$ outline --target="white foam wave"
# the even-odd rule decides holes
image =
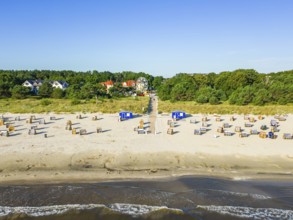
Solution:
[[[89,204],[85,205],[73,204],[71,205],[58,205],[50,206],[30,207],[18,207],[0,206],[0,217],[3,216],[7,216],[11,214],[22,213],[26,214],[29,216],[37,217],[38,216],[42,216],[55,215],[62,214],[66,212],[74,209],[77,210],[87,210],[100,207],[106,207],[103,205]]]
[[[58,205],[51,206],[29,207],[18,207],[0,206],[0,217],[2,217],[14,214],[18,214],[23,213],[29,216],[35,217],[42,216],[58,215],[63,214],[71,210],[88,210],[96,208],[108,208],[112,210],[123,214],[127,214],[133,216],[137,216],[146,214],[155,211],[165,209],[182,212],[182,210],[178,209],[171,209],[165,206],[152,206],[133,204],[116,203],[108,206],[100,204],[90,204],[82,205],[78,204]]]
[[[121,213],[126,214],[133,216],[137,216],[160,210],[165,209],[182,212],[182,210],[178,209],[171,209],[165,206],[152,206],[144,205],[130,204],[120,203],[117,203],[110,205],[110,208],[115,211],[117,211]]]
[[[277,220],[275,219],[282,220],[293,220],[293,212],[292,210],[288,210],[269,208],[254,208],[248,207],[228,206],[213,206],[215,205],[207,206],[202,206],[201,205],[197,206],[197,208],[206,209],[204,210],[215,212],[222,214],[238,217],[255,219],[264,220]]]
[[[213,190],[211,191],[216,191],[226,195],[233,195],[241,197],[250,197],[254,199],[261,200],[271,199],[271,197],[263,195],[250,193],[243,193],[230,191],[218,190]]]

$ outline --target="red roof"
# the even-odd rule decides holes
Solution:
[[[107,86],[108,85],[114,85],[113,81],[112,80],[108,80],[110,81],[102,82],[102,84]]]
[[[134,87],[136,85],[136,81],[134,80],[129,80],[127,81],[122,83],[122,85],[126,86],[127,87]]]

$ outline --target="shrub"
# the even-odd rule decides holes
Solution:
[[[217,97],[213,96],[211,98],[210,96],[209,103],[213,105],[219,104],[219,101]]]
[[[43,106],[47,106],[53,103],[49,100],[47,99],[42,99],[40,102],[41,105]]]
[[[60,99],[64,97],[64,91],[62,90],[63,89],[57,88],[52,91],[51,96],[53,98]]]
[[[81,101],[77,99],[73,99],[71,102],[71,105],[77,105],[81,103]]]
[[[207,97],[204,95],[199,95],[196,100],[197,102],[203,104],[203,103],[207,103],[208,101],[208,97]]]
[[[286,99],[287,98],[281,98],[278,100],[278,104],[282,105],[286,105],[288,103]]]
[[[16,85],[16,87],[15,85],[11,91],[12,95],[13,98],[20,99],[26,98],[30,93],[30,89],[27,87],[25,87],[21,85]]]

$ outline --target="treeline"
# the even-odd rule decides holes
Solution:
[[[25,98],[32,95],[30,89],[21,85],[26,80],[34,80],[38,79],[44,81],[43,85],[40,87],[38,95],[42,98],[46,98],[50,97],[55,98],[88,99],[99,96],[111,97],[114,96],[121,96],[133,88],[126,88],[121,86],[121,82],[129,80],[136,80],[140,77],[145,77],[148,81],[150,87],[158,87],[163,79],[162,77],[154,77],[149,74],[141,72],[138,73],[127,71],[119,73],[91,71],[87,72],[63,71],[37,70],[29,71],[23,71],[19,70],[15,71],[11,70],[0,70],[0,98],[7,98],[11,97],[16,98]],[[70,84],[66,90],[57,89],[53,89],[49,82],[54,80],[63,80]],[[107,94],[106,88],[101,83],[112,79],[114,85]]]
[[[241,69],[231,72],[223,72],[219,74],[212,73],[206,74],[187,74],[181,73],[171,78],[164,81],[158,90],[158,94],[161,100],[169,100],[173,102],[178,101],[195,101],[198,103],[203,103],[218,104],[227,101],[231,104],[242,105],[252,104],[259,105],[263,105],[268,103],[277,104],[282,104],[293,103],[293,70],[289,71],[267,74],[261,74],[251,69]]]
[[[91,99],[95,97],[118,97],[131,92],[136,92],[134,88],[122,87],[121,82],[129,80],[136,80],[140,77],[145,77],[148,81],[150,89],[156,89],[157,93],[161,100],[180,101],[195,101],[199,103],[219,104],[223,102],[239,105],[245,105],[249,104],[262,105],[269,103],[274,104],[282,104],[293,103],[293,70],[268,74],[262,74],[250,69],[241,69],[231,72],[223,72],[219,74],[212,73],[206,74],[190,74],[180,73],[169,79],[165,79],[159,75],[155,77],[149,74],[141,72],[137,73],[128,71],[116,73],[92,71],[86,72],[41,70],[25,71],[0,70],[0,98],[25,98],[33,95],[28,87],[21,86],[24,81],[30,79],[34,80],[39,79],[45,81],[39,90],[38,97],[45,98],[51,97],[56,98],[85,99]],[[57,89],[53,89],[48,81],[61,80],[68,82],[70,86],[65,90]],[[107,92],[105,87],[101,83],[112,79],[114,86]]]

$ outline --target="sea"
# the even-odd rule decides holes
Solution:
[[[92,183],[52,184],[24,185],[0,185],[0,219],[26,220],[30,219],[37,220],[92,220],[96,219],[111,220],[205,220],[243,220],[247,219],[280,220],[293,220],[293,180],[283,180],[279,178],[268,180],[246,180],[242,179],[234,180],[214,177],[194,176],[182,176],[184,177],[146,180],[121,180]]]

